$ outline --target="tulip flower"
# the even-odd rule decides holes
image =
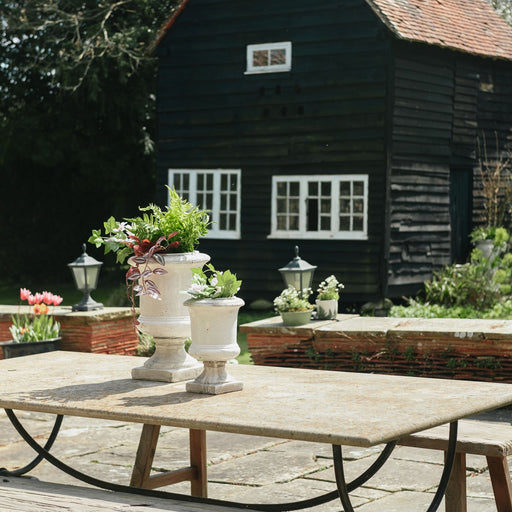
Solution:
[[[31,294],[30,290],[25,288],[20,288],[20,299],[23,300],[27,300]]]
[[[35,300],[37,304],[41,304],[43,301],[43,294],[38,292],[35,295]]]
[[[52,302],[54,306],[56,306],[60,305],[63,300],[63,298],[57,295],[52,295]]]
[[[36,299],[34,295],[30,294],[28,298],[27,297],[28,303],[29,305],[33,305],[36,304]]]

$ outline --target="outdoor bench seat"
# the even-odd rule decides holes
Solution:
[[[225,512],[246,510],[240,508],[213,506],[209,504],[195,503],[162,498],[149,497],[140,495],[121,492],[113,492],[91,487],[58,484],[41,481],[33,478],[21,477],[0,477],[0,511],[5,512],[32,512],[36,511],[53,512],[149,512]]]
[[[512,424],[467,419],[459,421],[459,427],[456,458],[445,498],[446,512],[467,512],[466,493],[466,454],[481,455],[486,457],[498,512],[512,512],[512,487],[507,457],[512,454]],[[443,425],[411,435],[401,439],[398,444],[405,446],[447,451],[448,441],[448,425]]]

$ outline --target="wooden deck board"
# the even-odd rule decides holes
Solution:
[[[236,511],[244,509],[222,507],[203,504],[193,503],[114,492],[94,488],[59,484],[44,482],[31,478],[7,477],[0,477],[0,511],[5,512],[126,512],[220,512]]]

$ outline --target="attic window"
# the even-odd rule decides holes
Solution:
[[[284,72],[291,70],[291,53],[292,49],[291,42],[278,42],[276,43],[270,43],[250,45],[247,46],[247,65],[246,74]]]

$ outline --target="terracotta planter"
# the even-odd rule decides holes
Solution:
[[[137,379],[170,382],[175,382],[189,380],[194,378],[201,373],[203,366],[185,351],[185,342],[191,335],[189,311],[183,304],[188,296],[180,292],[189,288],[192,280],[192,268],[201,267],[211,259],[208,255],[195,251],[190,253],[164,254],[166,274],[151,276],[161,294],[161,301],[145,296],[140,296],[140,312],[138,330],[153,337],[155,341],[155,353],[147,360],[143,366],[132,369],[132,378]],[[150,266],[153,268],[161,266],[155,262]]]
[[[281,317],[284,325],[289,326],[295,326],[307,324],[311,321],[311,310],[306,311],[298,311],[280,312]]]
[[[193,382],[188,382],[186,386],[187,391],[199,393],[218,394],[241,390],[243,386],[243,382],[235,381],[227,372],[226,363],[241,353],[237,341],[237,320],[239,308],[244,305],[244,301],[237,297],[211,299],[188,300],[184,303],[190,310],[192,342],[189,348],[189,353],[203,362],[204,370]]]
[[[2,349],[4,359],[24,356],[48,352],[58,350],[61,337],[53,338],[54,339],[32,342],[25,342],[17,343],[13,341],[0,342],[0,346]]]
[[[322,320],[327,319],[336,319],[338,312],[338,300],[336,299],[324,300],[316,299],[317,313],[317,318]]]

